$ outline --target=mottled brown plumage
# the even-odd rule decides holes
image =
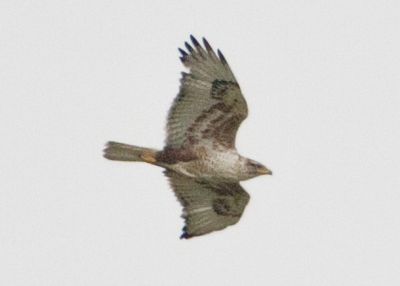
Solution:
[[[105,157],[112,160],[133,161],[142,161],[165,168],[165,172],[176,195],[184,210],[182,215],[186,222],[181,238],[188,238],[205,234],[213,231],[222,229],[238,222],[250,197],[238,182],[249,179],[262,174],[272,174],[269,170],[258,162],[245,158],[238,154],[235,145],[236,133],[242,121],[246,118],[248,113],[247,104],[242,94],[239,86],[225,58],[219,50],[215,53],[207,40],[203,38],[204,47],[191,35],[192,45],[185,41],[186,50],[180,49],[182,63],[188,68],[189,72],[182,72],[180,91],[170,109],[167,122],[167,135],[165,145],[162,151],[113,142],[108,143],[104,153]]]

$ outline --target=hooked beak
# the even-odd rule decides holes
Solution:
[[[257,173],[261,175],[272,175],[272,171],[267,168],[263,166],[264,167],[260,167],[257,169]]]

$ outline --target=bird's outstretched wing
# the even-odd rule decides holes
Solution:
[[[206,234],[214,231],[223,229],[238,222],[248,202],[250,197],[246,191],[237,183],[201,181],[181,175],[172,171],[165,171],[165,175],[169,178],[170,183],[179,201],[183,207],[183,214],[182,216],[185,220],[185,224],[181,238],[189,238]]]
[[[166,146],[170,148],[179,148],[188,145],[200,145],[211,146],[208,143],[221,145],[226,148],[234,148],[236,133],[241,123],[247,116],[247,105],[239,86],[225,58],[219,50],[215,53],[205,38],[203,38],[204,49],[200,44],[192,35],[191,39],[194,49],[190,44],[185,42],[186,51],[179,49],[181,55],[181,60],[185,66],[189,69],[189,73],[182,72],[181,84],[179,93],[175,99],[168,116]]]

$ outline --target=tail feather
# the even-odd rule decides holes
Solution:
[[[116,142],[108,142],[106,145],[103,156],[109,160],[126,161],[141,161],[153,164],[157,162],[156,158],[157,150],[153,149],[135,146]]]

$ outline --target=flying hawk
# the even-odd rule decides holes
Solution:
[[[259,162],[240,156],[235,147],[235,139],[237,131],[242,121],[247,117],[248,111],[247,105],[239,86],[224,56],[218,49],[216,54],[205,38],[203,38],[203,46],[191,35],[192,45],[185,41],[185,46],[187,50],[179,49],[181,55],[180,59],[189,72],[182,72],[180,90],[169,111],[167,123],[167,135],[165,146],[162,151],[114,142],[108,142],[104,151],[104,157],[111,160],[128,161],[141,161],[162,167],[179,201],[182,205],[185,224],[181,237],[185,239],[223,229],[238,222],[249,200],[249,195],[238,182],[264,174],[273,173]]]

